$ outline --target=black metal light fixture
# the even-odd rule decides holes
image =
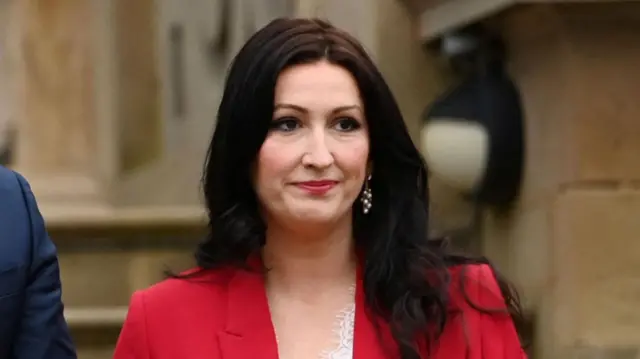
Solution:
[[[518,195],[522,174],[524,153],[523,116],[519,91],[506,70],[502,43],[499,38],[473,28],[440,39],[441,52],[450,57],[452,64],[463,79],[459,84],[429,106],[424,113],[422,133],[422,149],[432,175],[455,188],[468,197],[480,203],[507,207]]]

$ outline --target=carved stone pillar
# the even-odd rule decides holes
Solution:
[[[27,177],[39,199],[44,214],[50,224],[106,221],[136,218],[148,222],[153,216],[187,218],[199,210],[197,200],[178,202],[175,197],[156,202],[149,200],[165,193],[172,179],[184,176],[185,171],[176,170],[173,177],[165,178],[152,170],[166,162],[166,125],[162,112],[160,66],[159,36],[156,2],[152,0],[13,0],[10,53],[15,87],[15,119],[17,130],[16,153],[13,167]],[[197,180],[189,185],[197,192]]]
[[[15,21],[11,34],[13,38],[11,50],[15,84],[15,112],[17,131],[16,155],[14,167],[28,177],[35,191],[42,197],[42,201],[98,201],[103,193],[97,176],[101,164],[97,157],[100,149],[97,133],[95,85],[96,79],[93,32],[91,27],[93,15],[89,0],[18,0],[13,2]]]

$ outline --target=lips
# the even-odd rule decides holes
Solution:
[[[338,181],[326,180],[320,180],[318,181],[310,181],[300,182],[296,183],[296,186],[303,190],[304,190],[312,194],[319,195],[326,193],[338,184]]]

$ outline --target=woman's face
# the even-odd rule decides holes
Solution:
[[[276,84],[274,110],[270,130],[259,152],[254,181],[257,194],[267,217],[283,224],[303,223],[316,224],[332,222],[351,214],[352,205],[359,195],[368,172],[369,139],[363,104],[356,81],[348,71],[336,65],[322,61],[315,63],[292,66],[280,74]]]

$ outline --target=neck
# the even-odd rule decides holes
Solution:
[[[342,223],[337,223],[329,228],[301,231],[296,231],[269,223],[266,235],[266,244],[263,251],[263,260],[268,269],[267,282],[270,287],[275,287],[287,291],[318,293],[318,288],[335,286],[352,285],[355,277],[357,261],[352,233],[351,218],[347,217]]]

